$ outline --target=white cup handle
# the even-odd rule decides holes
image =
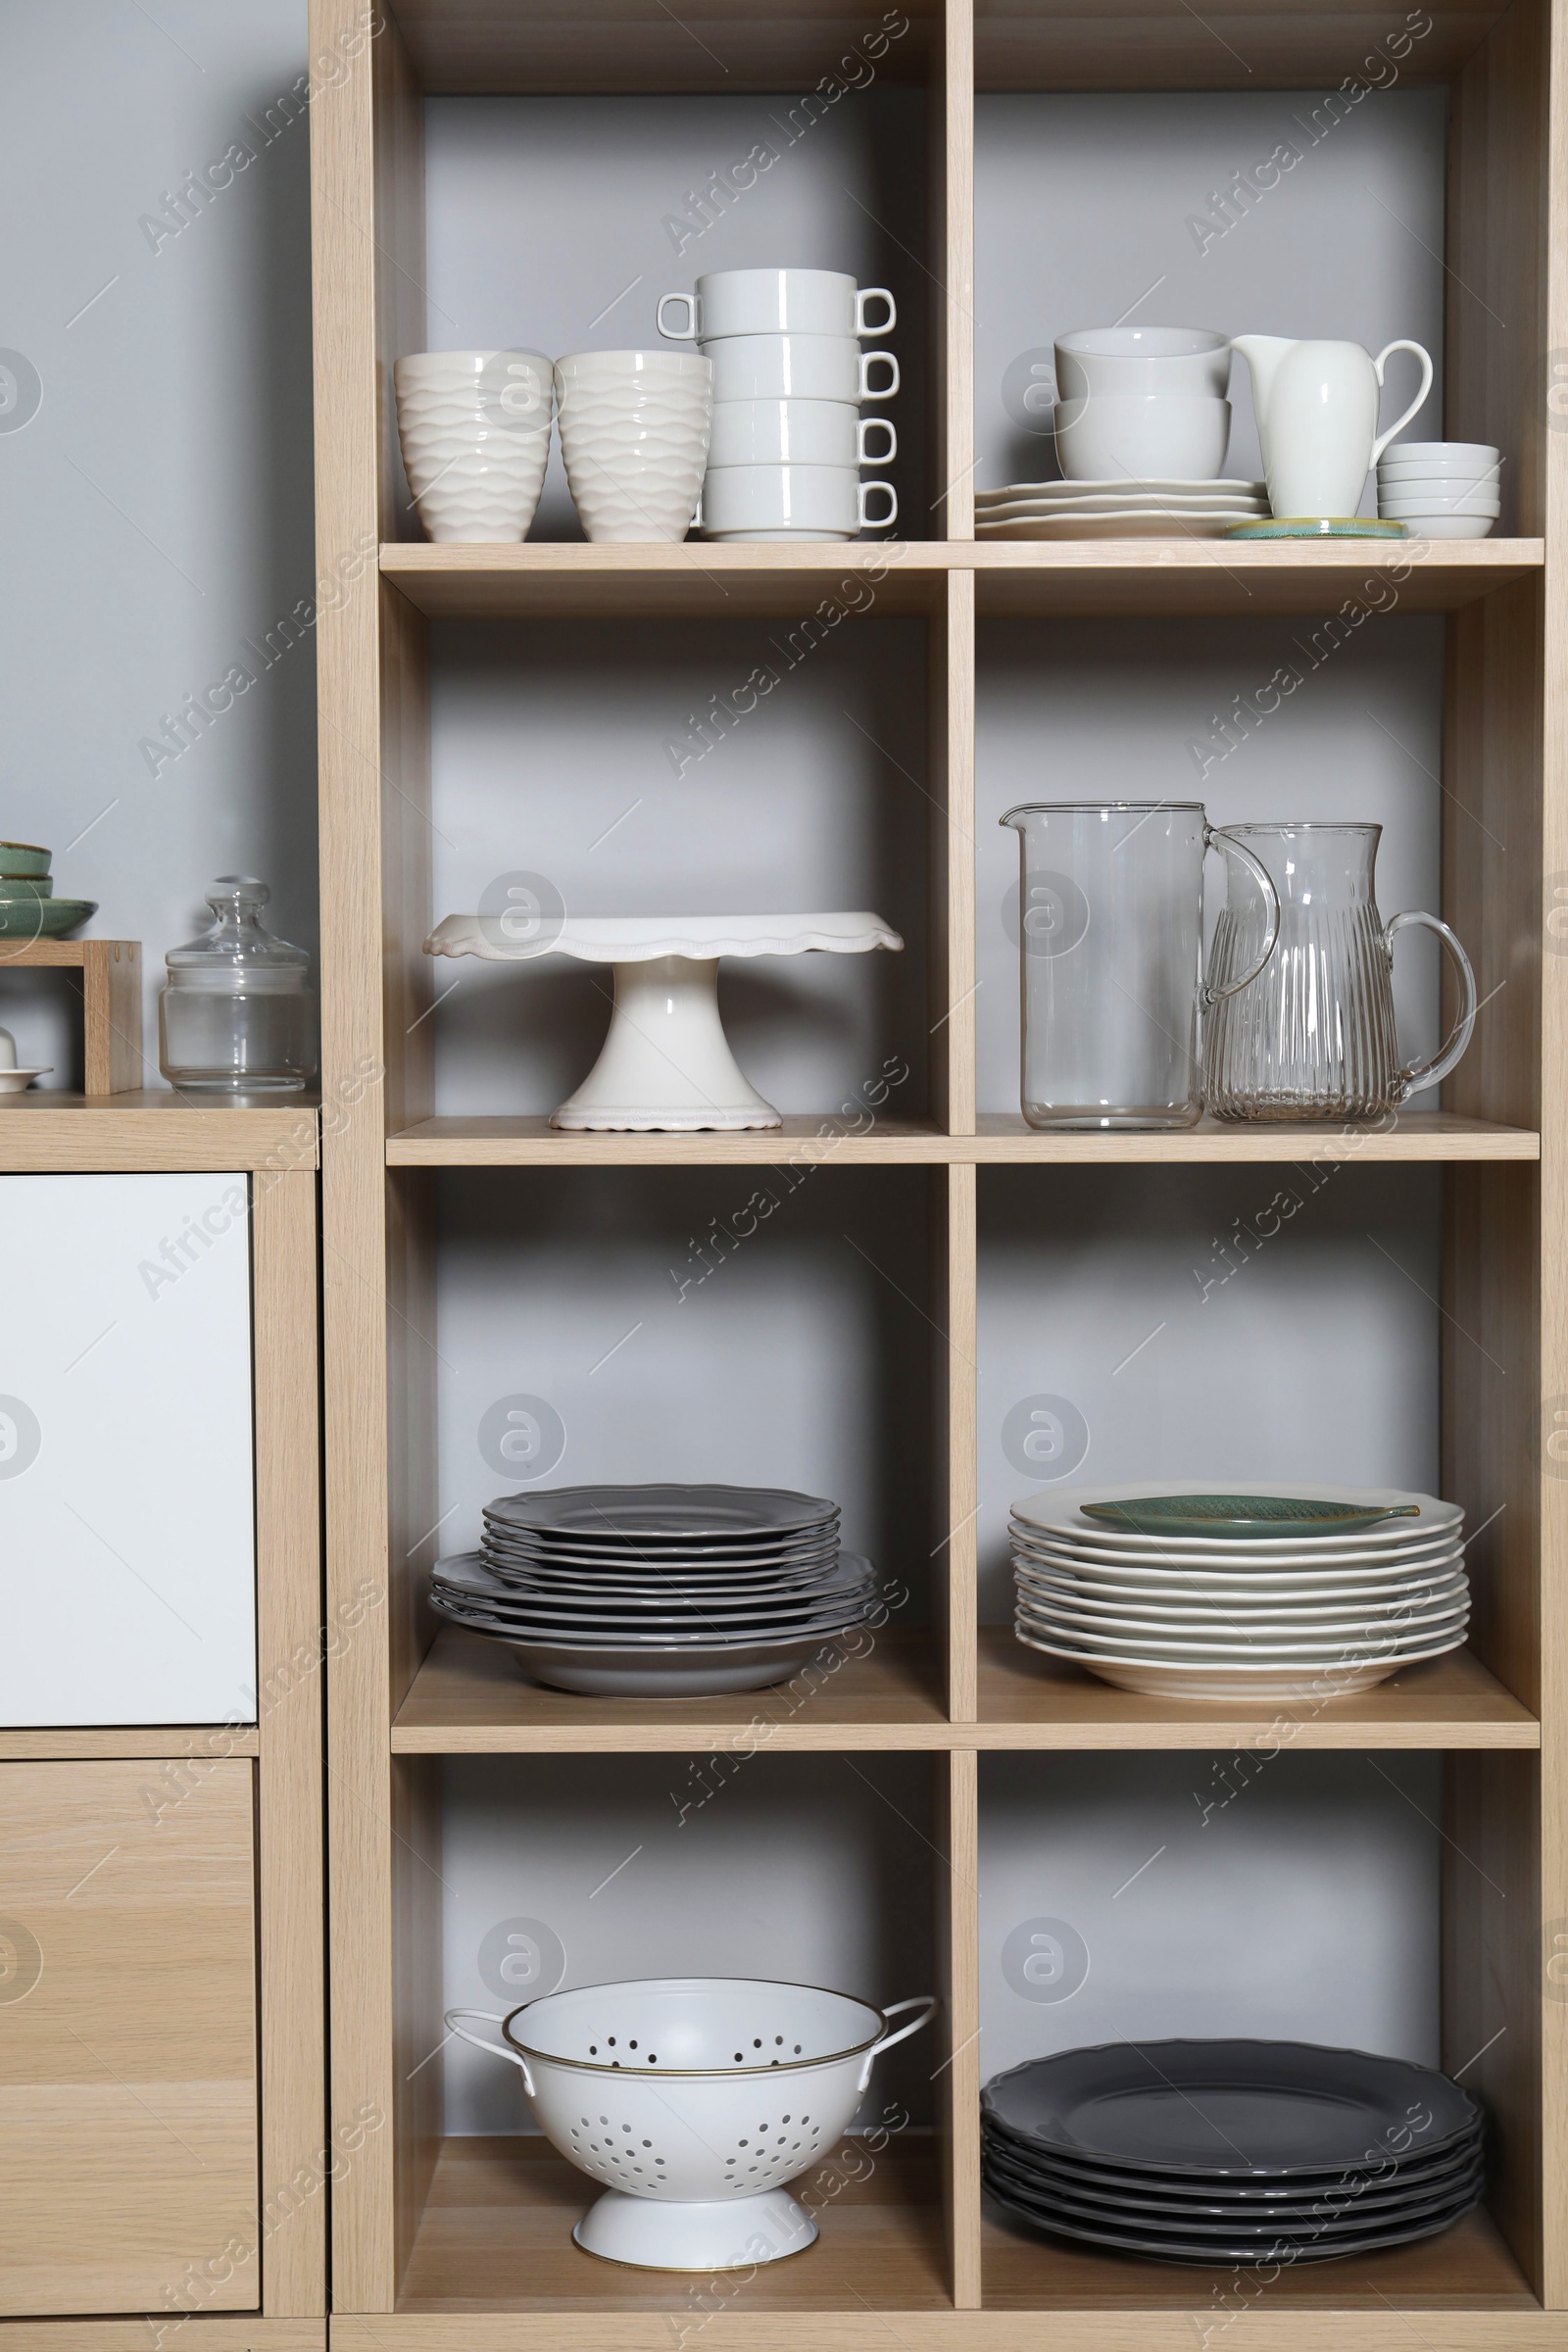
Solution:
[[[1399,418],[1375,440],[1371,453],[1371,464],[1376,464],[1388,446],[1423,407],[1431,388],[1434,375],[1433,362],[1423,347],[1413,341],[1402,339],[1391,343],[1379,354],[1374,364],[1378,385],[1383,386],[1385,363],[1396,351],[1408,351],[1417,355],[1424,370],[1418,395]]]
[[[858,527],[884,528],[896,523],[898,512],[898,500],[893,485],[884,481],[875,480],[858,483]],[[876,491],[886,492],[889,511],[884,514],[873,516],[867,512],[867,504],[870,494]]]
[[[658,331],[668,340],[696,340],[698,335],[698,306],[695,294],[669,293],[661,297],[657,309]],[[678,328],[665,324],[665,308],[672,304],[685,305],[686,324]]]
[[[892,462],[897,456],[897,438],[894,426],[890,420],[878,416],[858,420],[858,466]],[[887,447],[874,453],[867,448],[866,436],[873,428],[880,428],[887,436]]]
[[[888,290],[880,288],[858,289],[856,297],[856,334],[860,337],[870,333],[879,334],[890,331],[896,326],[897,313],[894,297]],[[865,315],[865,306],[871,301],[879,301],[886,306],[886,317],[875,321],[868,320]]]
[[[534,2086],[526,2062],[519,2052],[508,2045],[498,2045],[466,2030],[460,2020],[466,2019],[496,2025],[505,2023],[501,2015],[465,2008],[455,2008],[445,2013],[444,2022],[453,2034],[489,2055],[506,2059],[515,2064],[522,2074],[525,2092],[531,2099],[534,2095]]]
[[[877,351],[860,354],[858,400],[863,401],[868,398],[888,398],[897,394],[900,387],[900,373],[898,360],[892,352]],[[872,385],[870,378],[871,367],[878,361],[885,362],[890,372],[890,381],[884,385]]]

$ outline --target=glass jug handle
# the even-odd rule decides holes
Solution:
[[[1396,1078],[1401,1102],[1413,1092],[1438,1083],[1451,1071],[1471,1044],[1477,1011],[1477,992],[1474,972],[1465,949],[1449,925],[1426,911],[1409,910],[1398,913],[1388,922],[1382,938],[1392,966],[1394,939],[1402,926],[1419,925],[1435,932],[1453,961],[1460,983],[1461,1010],[1440,1054],[1423,1063],[1418,1061],[1401,1067]]]
[[[1203,829],[1204,847],[1224,855],[1234,855],[1246,865],[1264,896],[1268,908],[1264,946],[1253,966],[1237,979],[1219,988],[1204,984],[1200,991],[1200,1002],[1205,1008],[1234,995],[1257,979],[1274,951],[1280,927],[1281,911],[1277,891],[1271,877],[1256,857],[1222,829],[1218,831],[1205,823]]]

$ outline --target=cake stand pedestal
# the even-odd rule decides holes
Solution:
[[[781,1126],[781,1115],[751,1087],[735,1060],[719,1018],[716,984],[719,957],[825,952],[851,954],[902,949],[902,938],[873,912],[668,917],[566,917],[534,925],[524,941],[506,936],[505,919],[456,914],[445,917],[425,943],[425,953],[515,963],[560,954],[614,967],[614,1004],[610,1028],[594,1069],[552,1116],[551,1125],[565,1130],[675,1131],[766,1129]]]

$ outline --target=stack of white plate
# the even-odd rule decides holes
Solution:
[[[1238,522],[1267,517],[1270,512],[1263,482],[1164,478],[1137,479],[1124,475],[1118,479],[1024,484],[976,493],[976,538],[1024,540],[1170,536],[1217,538]]]
[[[1145,1694],[1208,1699],[1333,1696],[1369,1688],[1413,1662],[1440,1655],[1464,1643],[1469,1605],[1460,1507],[1420,1493],[1293,1483],[1285,1492],[1219,1491],[1193,1481],[1140,1484],[1036,1494],[1014,1505],[1011,1517],[1018,1640],[1053,1656],[1073,1660],[1105,1681]]]
[[[1490,534],[1500,514],[1500,451],[1495,446],[1455,443],[1394,443],[1377,463],[1379,516],[1402,522],[1408,535],[1429,538],[1482,538]]]
[[[605,1486],[550,1490],[500,1498],[486,1507],[482,1550],[437,1561],[432,1577],[432,1605],[448,1619],[503,1642],[534,1678],[560,1688],[605,1695],[698,1695],[764,1687],[796,1673],[827,1639],[866,1622],[876,1602],[871,1563],[839,1550],[839,1507],[830,1500],[787,1491],[718,1486]]]

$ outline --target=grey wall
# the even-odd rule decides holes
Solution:
[[[1174,2035],[1294,2038],[1439,2061],[1439,1895],[1441,1759],[1420,1755],[1294,1752],[1286,1745],[1271,1754],[981,1757],[981,2078],[1061,2048]],[[1045,1957],[1024,1973],[1032,1949]]]
[[[146,954],[148,1074],[157,1085],[155,998],[165,953],[205,919],[203,886],[220,870],[256,870],[272,883],[278,930],[314,950],[316,935],[314,645],[309,630],[267,667],[266,634],[314,593],[308,121],[273,111],[306,68],[306,0],[162,0],[153,14],[125,0],[78,0],[68,9],[5,0],[0,7],[0,173],[8,234],[0,344],[23,355],[41,381],[41,406],[19,430],[0,415],[0,614],[8,688],[0,766],[0,833],[51,846],[59,891],[100,902],[87,935],[139,938]],[[0,1013],[28,1056],[56,1064],[52,1085],[81,1083],[60,995],[0,967]],[[151,768],[142,744],[239,662],[256,680],[186,751]],[[161,199],[234,146],[254,158],[174,234]]]
[[[839,270],[894,292],[900,318],[884,343],[899,355],[904,386],[886,410],[899,431],[899,458],[887,472],[901,495],[900,534],[924,537],[931,490],[925,488],[926,222],[924,96],[881,83],[846,93],[828,114],[810,121],[785,97],[451,98],[427,101],[427,329],[431,348],[528,347],[555,359],[584,349],[662,348],[654,315],[662,292],[690,289],[700,273],[744,267],[794,266]],[[710,209],[710,225],[691,234],[684,196],[763,146],[777,157],[735,201]],[[581,538],[556,446],[532,538]]]
[[[976,248],[977,483],[984,487],[1055,475],[1054,445],[1020,407],[1031,357],[1050,367],[1054,337],[1070,329],[1117,323],[1203,325],[1221,332],[1357,340],[1374,354],[1395,337],[1422,342],[1439,369],[1433,394],[1406,437],[1442,438],[1446,89],[1375,90],[1329,130],[1321,92],[1087,96],[985,95],[976,102]],[[1209,194],[1291,142],[1301,158],[1220,234],[1203,230]],[[1233,371],[1234,425],[1227,473],[1249,479],[1260,472],[1248,365],[1238,359]],[[1390,364],[1384,421],[1399,416],[1419,383],[1416,361],[1399,354]]]

